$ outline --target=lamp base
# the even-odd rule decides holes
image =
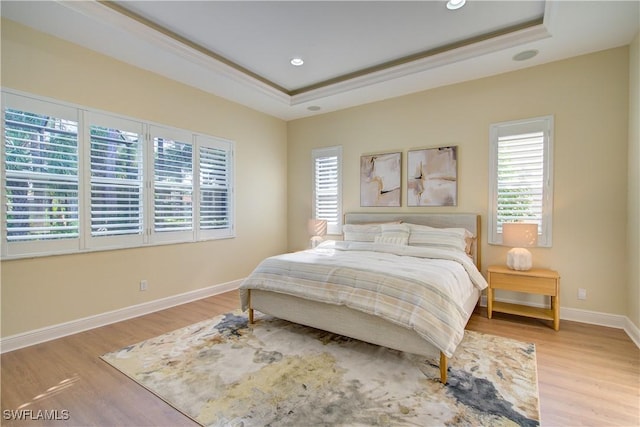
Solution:
[[[526,249],[522,248],[513,248],[508,251],[507,256],[507,266],[511,269],[521,271],[525,271],[531,269],[532,265],[532,256],[531,252]]]
[[[315,248],[321,243],[322,243],[324,239],[320,236],[314,236],[310,238],[309,247],[311,248]]]

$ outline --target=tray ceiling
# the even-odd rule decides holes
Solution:
[[[92,1],[2,2],[2,16],[146,69],[284,119],[291,119],[361,104],[443,85],[504,72],[629,43],[638,30],[639,14],[638,1],[488,1],[468,0],[463,8],[453,11],[446,9],[446,0],[432,1],[136,1],[100,2]],[[514,55],[527,50],[537,51],[537,55],[527,61],[513,61]],[[302,58],[305,64],[296,68],[289,61],[296,56]]]

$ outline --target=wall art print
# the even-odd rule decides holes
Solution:
[[[450,146],[437,148],[414,150],[408,152],[407,165],[408,180],[407,185],[407,206],[457,206],[457,146]]]
[[[361,206],[366,207],[378,207],[382,206],[393,207],[401,207],[401,152],[384,154],[366,155],[361,156],[360,165],[360,196]]]

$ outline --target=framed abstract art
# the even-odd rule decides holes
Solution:
[[[378,207],[382,206],[393,207],[401,207],[401,152],[391,153],[368,155],[361,156],[360,165],[360,196],[361,206],[366,207]]]
[[[457,146],[434,148],[408,151],[407,166],[407,206],[457,206]]]

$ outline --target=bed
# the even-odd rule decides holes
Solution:
[[[254,323],[254,310],[286,320],[405,352],[421,355],[439,361],[440,382],[447,383],[447,361],[463,337],[465,327],[487,283],[480,273],[480,216],[472,213],[437,214],[427,213],[347,213],[344,219],[344,237],[342,241],[326,241],[314,249],[267,258],[239,286],[242,310],[248,310],[250,323]],[[449,249],[450,234],[455,230],[453,240],[457,245],[461,230],[465,230],[464,248]],[[430,272],[425,284],[420,282],[425,271]],[[439,280],[448,290],[439,289]],[[382,277],[382,283],[373,282]]]

